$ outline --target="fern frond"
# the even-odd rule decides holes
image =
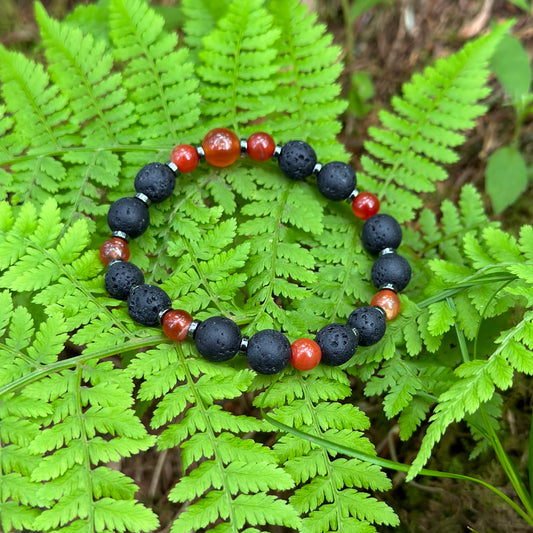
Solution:
[[[243,126],[261,117],[269,115],[275,108],[273,96],[276,91],[276,82],[274,75],[278,69],[276,58],[277,52],[274,44],[280,32],[273,27],[272,15],[263,8],[261,0],[246,0],[239,2],[232,2],[224,16],[217,21],[216,28],[202,40],[203,48],[199,53],[200,63],[198,72],[202,80],[201,90],[203,98],[202,115],[209,117],[215,116],[218,125],[220,116],[225,117],[228,124],[236,131],[241,131]]]
[[[182,3],[182,9],[185,18],[183,28],[185,34],[184,41],[191,50],[192,55],[197,59],[199,51],[202,49],[202,39],[214,30],[218,20],[222,19],[226,13],[231,0],[222,0],[217,2],[213,2],[209,0],[184,0]]]
[[[298,486],[289,500],[304,518],[302,531],[326,532],[333,530],[351,531],[359,527],[368,526],[370,531],[375,531],[370,522],[397,524],[397,518],[385,504],[374,499],[359,489],[386,490],[391,484],[381,469],[358,461],[335,457],[332,453],[292,434],[287,434],[273,446],[278,458]],[[361,432],[370,426],[367,417],[354,406],[337,403],[351,393],[346,376],[339,368],[317,369],[312,374],[304,376],[294,373],[291,380],[278,381],[256,398],[255,403],[263,408],[272,407],[272,416],[278,421],[306,432],[374,454],[373,448]],[[379,508],[381,518],[377,519],[375,514]],[[329,402],[321,403],[327,397]]]
[[[188,51],[184,48],[176,50],[178,36],[163,31],[163,18],[156,13],[140,0],[135,1],[113,0],[109,6],[110,33],[114,46],[113,52],[116,59],[126,64],[123,73],[125,86],[130,92],[139,118],[135,133],[141,139],[149,139],[163,146],[177,144],[183,131],[190,130],[198,120],[200,95],[197,90],[199,84],[193,73],[193,65],[188,59]],[[188,132],[188,142],[196,141],[196,136]]]
[[[486,110],[485,106],[479,103],[490,91],[484,84],[489,74],[488,62],[509,24],[504,24],[489,34],[469,43],[458,53],[447,58],[438,60],[434,66],[427,67],[422,75],[415,75],[403,88],[403,97],[393,97],[392,102],[393,112],[383,111],[379,114],[383,128],[370,128],[369,132],[372,139],[365,143],[367,154],[360,160],[365,174],[360,174],[360,180],[365,188],[379,191],[390,209],[400,221],[413,219],[413,212],[422,206],[418,193],[434,190],[435,182],[447,178],[447,173],[442,166],[455,161],[457,157],[453,149],[465,139],[461,132],[472,127],[476,118]]]
[[[135,121],[132,102],[125,102],[125,91],[122,87],[122,76],[116,72],[112,72],[113,61],[111,55],[107,52],[105,43],[94,39],[91,34],[83,35],[79,29],[64,23],[62,24],[49,17],[40,3],[35,3],[36,18],[39,24],[52,79],[68,98],[73,112],[73,120],[78,124],[83,124],[83,134],[85,142],[94,146],[107,140],[120,141],[122,132]]]
[[[262,422],[249,417],[232,415],[213,403],[218,400],[238,397],[248,387],[253,377],[249,370],[235,370],[230,367],[220,370],[217,365],[194,357],[185,347],[163,346],[140,355],[127,367],[132,376],[146,378],[138,393],[144,401],[162,398],[155,409],[151,423],[154,428],[164,427],[158,441],[159,449],[167,449],[180,445],[183,450],[183,471],[195,462],[199,464],[180,480],[170,493],[169,498],[176,502],[192,502],[173,524],[172,531],[188,531],[192,528],[196,530],[220,519],[224,519],[232,530],[239,530],[246,522],[251,525],[277,524],[295,527],[299,524],[299,518],[292,508],[282,501],[267,494],[270,490],[288,490],[294,485],[290,476],[279,467],[272,452],[268,448],[237,436],[245,432],[255,432],[263,429]],[[269,472],[268,476],[257,477],[258,472]],[[170,423],[177,417],[183,417],[179,423]]]
[[[65,177],[66,171],[63,164],[50,155],[57,151],[61,152],[65,145],[69,144],[75,129],[68,121],[70,113],[66,100],[59,92],[57,87],[52,85],[42,66],[28,59],[20,53],[11,52],[0,46],[0,78],[2,82],[2,96],[14,120],[14,134],[19,138],[18,146],[10,146],[9,136],[1,139],[3,150],[2,163],[11,162],[13,171],[17,173],[17,186],[11,189],[16,195],[14,201],[31,200],[44,201],[50,193],[56,193]],[[19,161],[15,158],[27,151],[32,156]]]
[[[527,332],[531,329],[532,313],[528,311],[515,326],[502,332],[495,341],[496,349],[484,359],[469,360],[457,366],[453,379],[448,386],[440,395],[419,453],[409,474],[409,478],[414,477],[427,461],[433,448],[450,424],[474,414],[482,404],[493,401],[498,389],[504,391],[512,385],[515,371],[531,375],[533,368],[530,350],[532,344]],[[467,283],[465,296],[471,302],[472,310],[477,316],[477,325],[483,319],[501,314],[515,306],[517,296],[528,294],[527,286],[533,281],[533,267],[523,254],[526,249],[529,255],[530,250],[508,234],[493,227],[483,229],[481,242],[470,232],[464,238],[464,256],[473,266],[464,266],[459,269],[443,261],[433,261],[431,267],[436,275],[436,284],[441,287],[446,285],[455,286],[459,283]],[[444,315],[442,305],[432,304],[434,326],[448,330],[454,323],[447,318],[447,310]],[[531,230],[525,227],[521,233],[526,236]]]

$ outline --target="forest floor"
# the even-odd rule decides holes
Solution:
[[[372,82],[374,93],[370,99],[368,113],[360,119],[347,115],[339,140],[352,152],[355,168],[362,152],[368,126],[378,123],[378,110],[388,107],[391,97],[401,92],[401,85],[436,59],[457,51],[468,40],[486,32],[492,22],[517,19],[512,32],[533,56],[533,17],[506,0],[393,0],[368,10],[352,24],[345,25],[341,0],[306,0],[311,9],[316,10],[344,51],[345,70],[342,79],[346,97],[350,89],[352,73],[366,73]],[[482,533],[525,533],[530,530],[509,508],[501,506],[487,489],[457,481],[433,479],[404,484],[404,474],[392,475],[393,487],[384,497],[399,515],[403,524],[394,531],[414,533],[460,533],[471,531]],[[483,192],[486,162],[491,153],[510,142],[515,130],[515,117],[500,86],[492,79],[493,92],[487,101],[489,111],[468,134],[468,141],[460,149],[460,160],[449,168],[450,179],[440,184],[438,192],[425,198],[425,205],[437,211],[443,198],[456,199],[463,184],[472,182]],[[467,451],[471,446],[469,434],[463,425],[455,425],[447,432],[428,467],[474,475],[491,483],[511,497],[513,491],[492,454],[488,453],[470,462]],[[527,464],[527,450],[533,394],[527,379],[518,379],[511,394],[506,397],[504,425],[501,437],[506,450],[518,465]],[[143,492],[152,496],[161,518],[171,519],[176,510],[164,509],[168,502],[163,495],[170,489],[164,484],[172,479],[173,459],[167,456],[164,462],[155,452],[123,465],[140,485]],[[0,43],[28,50],[40,39],[33,17],[32,2],[28,0],[0,0]],[[371,415],[373,428],[369,435],[381,456],[409,463],[415,456],[421,441],[414,438],[405,443],[399,441],[395,424],[382,416],[380,403],[359,405]],[[498,217],[505,228],[514,233],[523,223],[531,223],[533,211],[533,189],[531,185],[520,199]],[[530,116],[521,131],[519,145],[531,168],[533,164],[533,121]],[[52,15],[61,17],[79,2],[68,0],[49,0],[42,2]],[[158,472],[158,488],[150,485],[154,470]],[[154,3],[170,5],[176,2],[162,0]]]

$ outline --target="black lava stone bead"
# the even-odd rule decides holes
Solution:
[[[153,203],[158,203],[163,201],[171,195],[174,189],[176,180],[174,172],[165,164],[155,162],[146,165],[139,171],[135,178],[134,185],[136,192],[145,194]]]
[[[151,285],[141,285],[134,288],[130,293],[127,300],[128,308],[129,313],[132,319],[141,324],[148,326],[155,326],[159,324],[159,316],[162,311],[171,308],[171,301],[168,295],[159,287]]]
[[[379,287],[390,284],[398,291],[402,291],[408,284],[411,278],[411,268],[407,260],[403,257],[395,253],[386,254],[377,258],[372,267],[371,274],[371,278],[375,286]]]
[[[215,316],[207,319],[199,324],[194,334],[194,342],[199,353],[205,358],[210,361],[219,362],[226,361],[234,357],[239,350],[241,343],[242,336],[239,327],[231,320],[222,316]]]
[[[246,355],[248,363],[252,369],[261,374],[275,374],[280,372],[286,367],[289,362],[291,353],[291,346],[289,341],[285,335],[275,330],[260,330],[249,339]]]
[[[295,180],[301,180],[311,175],[317,161],[316,155],[312,147],[308,144],[302,141],[290,141],[282,146],[280,154],[278,158],[278,165],[282,172],[288,177]]]
[[[348,318],[347,323],[348,327],[357,329],[359,335],[358,340],[359,345],[364,346],[370,346],[377,343],[383,336],[386,330],[386,318],[384,312],[375,306],[365,306],[354,310]]]
[[[107,217],[108,224],[111,230],[124,232],[129,238],[135,238],[143,234],[149,225],[150,219],[147,205],[136,197],[125,197],[116,201],[110,206]]]
[[[376,214],[365,221],[362,230],[362,241],[364,246],[367,251],[373,254],[377,254],[382,250],[386,248],[396,249],[400,245],[402,238],[402,231],[400,225],[392,216],[385,214]]]
[[[337,323],[333,323],[325,326],[318,332],[315,338],[315,342],[320,346],[322,353],[321,363],[331,366],[339,366],[349,361],[356,351],[358,344],[357,338],[353,331],[346,325]]]
[[[354,170],[348,165],[344,163],[334,161],[324,165],[318,174],[317,179],[317,186],[322,195],[327,198],[333,200],[343,200],[349,197],[356,187],[356,176]]]
[[[116,261],[109,266],[104,279],[106,289],[111,297],[121,300],[127,300],[129,292],[134,285],[142,285],[144,282],[144,277],[142,271],[134,264],[124,261]]]

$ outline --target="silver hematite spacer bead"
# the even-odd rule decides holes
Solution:
[[[139,199],[149,207],[151,204],[151,202],[148,196],[141,192],[138,192],[135,194],[135,198]]]
[[[397,293],[398,292],[394,285],[390,283],[386,283],[388,284],[384,284],[379,287],[379,290],[383,290],[386,289],[391,290]]]
[[[359,194],[359,192],[357,188],[355,188],[346,199],[346,202],[351,203]]]
[[[313,175],[318,176],[323,166],[322,163],[318,162],[317,162],[314,167],[312,173]]]
[[[281,153],[282,147],[283,146],[279,144],[275,146],[274,152],[272,158],[276,160],[277,159],[278,159]]]
[[[359,340],[359,331],[355,328],[351,328],[351,329],[355,336],[357,340],[358,342]]]
[[[174,162],[170,161],[165,164],[175,173],[177,173],[179,170],[177,166]]]
[[[170,308],[167,308],[160,311],[158,317],[160,323],[162,323],[163,316],[164,316],[166,312],[170,310]]]
[[[188,332],[188,336],[190,339],[194,339],[194,337],[196,330],[201,323],[201,321],[197,320],[192,320],[194,321],[190,324]]]
[[[112,233],[112,237],[116,237],[121,238],[127,241],[127,242],[129,241],[129,237],[125,232],[119,231],[113,231]]]
[[[248,347],[249,337],[243,335],[240,346],[239,351],[246,353]]]
[[[389,254],[394,254],[395,252],[396,251],[392,248],[388,247],[389,248],[385,248],[379,252],[379,256],[381,256]]]
[[[202,146],[201,145],[196,147],[196,150],[200,159],[201,160],[205,160],[205,153]]]
[[[372,306],[373,308],[378,309],[383,316],[383,318],[387,319],[386,318],[386,313],[384,309],[382,307],[378,306],[374,305],[376,306]]]
[[[246,154],[247,152],[247,139],[240,139],[240,142],[241,154]]]
[[[123,262],[125,260],[118,258],[117,258],[110,261],[107,266],[108,268],[112,266],[114,264],[119,262]]]

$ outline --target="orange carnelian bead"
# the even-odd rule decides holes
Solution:
[[[215,128],[207,133],[202,142],[202,146],[206,161],[212,165],[218,167],[225,167],[230,165],[237,160],[241,152],[240,140],[235,133],[225,128]]]
[[[378,213],[380,208],[380,203],[378,198],[374,194],[367,192],[361,192],[353,199],[352,204],[352,210],[355,216],[363,220],[366,220],[372,216]]]
[[[117,237],[112,237],[103,243],[100,248],[100,258],[103,264],[107,265],[113,260],[120,259],[126,261],[130,258],[130,252],[129,247],[125,239]]]
[[[196,148],[188,144],[177,145],[171,152],[170,159],[178,168],[179,172],[184,173],[192,172],[198,166],[199,160],[199,156]]]
[[[393,319],[399,314],[401,307],[400,299],[396,292],[392,290],[388,289],[382,289],[375,294],[371,301],[371,305],[379,306],[385,311],[386,317],[389,321]]]
[[[276,146],[274,140],[269,134],[262,132],[255,132],[247,139],[247,153],[254,161],[265,161],[271,158],[274,152]]]
[[[291,357],[290,359],[292,366],[298,370],[310,370],[318,365],[321,359],[321,350],[319,345],[313,340],[305,338],[300,338],[293,342],[291,346]]]
[[[163,316],[161,322],[165,335],[171,339],[177,341],[183,341],[187,336],[189,328],[193,320],[192,316],[187,311],[170,309]]]

